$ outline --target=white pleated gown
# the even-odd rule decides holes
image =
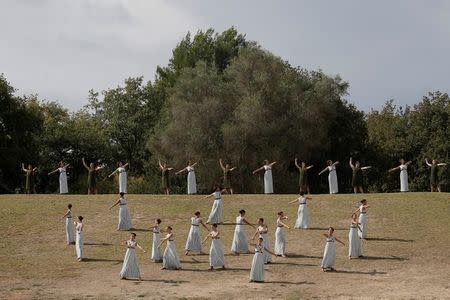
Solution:
[[[223,221],[223,208],[221,194],[220,192],[214,192],[214,202],[207,222],[210,224],[221,224]]]
[[[337,194],[338,192],[338,184],[336,168],[333,164],[333,166],[328,166],[329,173],[328,175],[329,189],[329,193],[332,194]]]
[[[81,223],[78,223],[76,227],[76,242],[75,246],[77,258],[80,259],[84,258],[84,250],[83,252],[84,244],[84,235],[82,225]]]
[[[181,264],[178,255],[176,251],[176,248],[173,240],[167,240],[167,244],[165,250],[163,254],[163,267],[167,269],[179,269],[181,268]]]
[[[267,194],[272,194],[273,192],[273,182],[272,173],[272,169],[270,166],[266,165],[264,167],[265,172],[264,173],[264,193]]]
[[[188,166],[187,169],[188,174],[187,177],[187,194],[196,194],[197,192],[196,180],[195,171],[193,167]]]
[[[362,255],[362,244],[358,234],[358,230],[357,226],[352,224],[350,227],[349,236],[349,257],[356,258]]]
[[[127,249],[123,263],[123,266],[120,272],[120,278],[135,279],[139,279],[140,277],[140,272],[137,259],[136,252],[135,247],[136,249],[136,241],[128,240],[127,243]]]
[[[306,197],[299,197],[298,200],[299,200],[298,215],[294,228],[301,229],[307,229],[309,226],[309,211],[306,202],[307,201]]]
[[[284,226],[280,224],[280,222],[281,221],[277,220],[277,228],[275,234],[275,238],[274,253],[277,255],[285,255],[285,241]]]
[[[215,267],[221,267],[225,265],[225,261],[224,254],[222,246],[220,239],[216,238],[213,238],[211,244],[209,255],[209,260],[210,266]]]
[[[59,167],[58,169],[60,173],[59,178],[59,184],[60,194],[64,194],[68,193],[68,188],[67,179],[66,168]]]
[[[125,168],[123,167],[118,167],[116,171],[118,172],[119,176],[119,192],[127,193],[127,173]]]
[[[132,227],[132,223],[130,214],[128,208],[126,199],[122,198],[120,198],[119,209],[119,218],[118,229],[121,230],[130,230]]]
[[[268,235],[267,227],[259,226],[258,229],[260,238],[263,238],[263,244],[265,249],[270,249],[270,243]],[[266,251],[263,252],[264,264],[269,263],[272,261],[272,257],[270,253]]]
[[[242,222],[242,218],[243,217],[239,216],[236,219],[236,225],[233,238],[232,244],[231,251],[235,253],[248,253],[249,251],[248,243],[244,228],[245,224],[245,223]]]
[[[72,213],[70,210],[69,213],[66,217],[66,222],[65,226],[66,234],[66,241],[69,243],[74,243],[75,241],[75,239],[73,229],[73,222]]]
[[[335,239],[334,237],[330,237],[332,238],[327,238],[322,261],[321,266],[324,269],[330,268],[334,268],[336,259]]]
[[[202,247],[199,224],[200,226],[200,218],[192,217],[191,220],[191,225],[186,243],[185,250],[195,252],[200,252],[202,251]]]
[[[400,165],[400,191],[403,192],[408,192],[409,190],[408,178],[407,165]]]
[[[358,230],[358,233],[359,237],[365,239],[367,236],[368,229],[367,214],[365,209],[361,206],[360,209],[360,213],[358,221],[360,224],[361,231]]]
[[[260,245],[262,246],[257,245],[255,249],[255,253],[253,257],[251,269],[250,274],[250,280],[256,282],[264,282],[264,255],[265,251],[264,246]]]
[[[159,228],[155,228],[153,229],[152,250],[151,259],[155,261],[155,262],[159,262],[162,261],[162,256],[159,247],[158,248],[161,239],[160,236],[160,232]]]

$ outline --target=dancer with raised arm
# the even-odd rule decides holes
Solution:
[[[117,173],[119,174],[119,192],[127,193],[127,174],[126,169],[129,165],[128,163],[124,164],[122,163],[124,162],[120,161],[118,163],[118,168],[109,175],[108,177],[110,177]]]
[[[349,234],[349,249],[348,253],[349,259],[357,258],[362,257],[362,242],[359,235],[358,230],[362,231],[357,220],[357,214],[353,212],[352,216]]]
[[[66,171],[69,166],[69,164],[66,164],[62,161],[59,162],[59,167],[56,169],[48,173],[48,175],[51,175],[57,172],[59,172],[59,190],[60,194],[64,194],[68,193],[67,175]]]
[[[84,231],[84,226],[82,222],[84,218],[82,216],[78,216],[78,221],[75,221],[74,223],[76,231],[76,236],[75,247],[77,258],[77,259],[80,263],[84,258],[84,250],[83,252],[84,244],[84,236],[83,229]]]
[[[438,167],[445,166],[448,164],[444,163],[438,163],[438,161],[434,159],[433,159],[431,164],[429,163],[427,158],[425,158],[426,165],[430,167],[430,184],[431,192],[441,192],[438,175]]]
[[[284,214],[281,210],[279,213],[278,211],[278,217],[276,222],[277,226],[277,228],[275,234],[275,239],[274,252],[276,256],[286,257],[286,253],[285,248],[286,243],[284,231],[284,227],[290,229],[290,227],[282,221],[289,219]]]
[[[68,204],[66,213],[62,216],[62,219],[65,219],[65,223],[66,237],[67,245],[76,243],[75,242],[75,241],[73,229],[73,218],[71,208],[72,210],[72,204]]]
[[[188,173],[187,180],[187,194],[196,194],[197,192],[196,180],[195,171],[194,167],[197,165],[197,162],[191,164],[191,161],[188,161],[186,167],[182,169],[175,173],[177,175],[182,174],[180,173],[186,172]]]
[[[162,269],[168,269],[177,270],[181,269],[181,265],[176,249],[174,242],[174,237],[171,226],[167,226],[166,229],[167,234],[165,238],[160,241],[159,247],[161,247],[163,243],[166,243],[166,247],[164,252],[163,255],[163,264]]]
[[[320,175],[327,171],[328,171],[328,175],[329,191],[330,194],[337,194],[338,192],[338,183],[337,176],[336,167],[339,163],[339,161],[332,162],[334,161],[328,159],[327,163],[327,167],[322,170],[318,175]]]
[[[298,210],[298,215],[294,228],[299,229],[308,229],[309,225],[309,211],[307,205],[307,200],[312,200],[312,198],[308,197],[305,196],[304,192],[300,192],[300,197],[288,203],[290,204],[298,202],[299,205]]]
[[[236,218],[236,225],[235,229],[231,248],[231,252],[234,254],[245,253],[249,253],[248,243],[246,235],[244,226],[249,225],[256,229],[254,225],[248,222],[245,218],[246,211],[242,209],[242,210],[239,211],[239,215]]]
[[[367,200],[363,199],[362,201],[361,199],[361,204],[358,209],[354,212],[355,214],[359,212],[359,215],[358,222],[360,226],[359,237],[362,239],[366,239],[368,230],[367,213],[367,209],[371,206],[367,204]]]
[[[255,247],[254,254],[252,261],[252,264],[250,272],[250,282],[260,282],[260,283],[264,282],[264,271],[265,257],[270,254],[275,255],[275,254],[265,247],[265,245],[264,241],[262,237],[259,237],[257,243],[255,244],[249,244]]]
[[[26,180],[25,190],[26,194],[36,194],[35,181],[34,179],[36,171],[38,168],[39,167],[35,167],[33,168],[31,164],[28,164],[28,166],[26,169],[23,163],[22,164],[22,171],[24,171],[25,172]]]
[[[201,225],[209,232],[210,230],[204,223],[200,215],[200,211],[196,211],[193,217],[191,217],[190,221],[191,225],[186,243],[185,250],[185,255],[189,255],[189,252],[193,252],[202,253],[202,243],[200,234],[200,230],[199,226]]]
[[[170,187],[169,172],[174,169],[172,167],[168,167],[166,163],[164,162],[162,163],[159,159],[158,163],[161,171],[162,179],[161,187],[165,194],[168,195],[170,194]]]
[[[322,271],[328,271],[326,270],[336,271],[335,266],[336,256],[335,241],[337,241],[343,245],[345,246],[345,243],[340,240],[334,236],[334,229],[333,227],[329,227],[328,232],[329,233],[323,234],[326,238],[326,245],[324,251],[324,253],[321,265]]]
[[[132,229],[132,222],[130,214],[128,208],[127,204],[127,200],[124,197],[124,193],[120,191],[119,195],[119,199],[108,209],[111,209],[118,205],[119,205],[119,220],[117,230],[123,230],[127,231],[131,229]]]
[[[355,194],[359,192],[364,194],[363,185],[363,171],[364,171],[371,168],[371,166],[360,167],[360,161],[356,161],[354,165],[353,162],[352,157],[350,157],[349,164],[352,170],[352,186]]]
[[[97,172],[103,168],[103,166],[96,166],[92,161],[88,166],[84,158],[82,158],[82,162],[84,167],[85,167],[88,172],[88,189],[87,191],[88,195],[93,194],[97,194],[97,185],[96,187],[97,181]]]
[[[253,241],[258,234],[260,239],[261,237],[264,241],[264,245],[265,249],[270,249],[270,242],[268,236],[268,227],[264,222],[264,218],[259,218],[257,222],[258,226],[252,238]],[[272,259],[272,258],[269,251],[265,251],[264,254],[264,263],[267,264],[271,263]]]
[[[135,249],[137,247],[145,253],[146,252],[139,244],[136,240],[136,234],[131,232],[130,239],[122,242],[127,248],[123,263],[123,266],[120,272],[120,278],[125,280],[126,279],[137,279],[140,281],[142,280],[139,269],[138,262]]]
[[[221,168],[223,172],[223,184],[224,188],[228,194],[233,194],[233,190],[231,182],[231,172],[236,169],[236,167],[232,167],[227,163],[224,164],[222,160],[223,159],[219,159],[219,163]]]
[[[160,225],[162,221],[158,218],[159,219],[156,219],[153,227],[151,227],[152,231],[152,252],[151,259],[155,262],[161,262],[162,260],[162,256],[160,251],[159,246],[161,239],[161,232]]]
[[[210,232],[205,238],[203,242],[203,245],[210,237],[211,239],[211,245],[209,253],[209,257],[210,271],[214,270],[214,267],[222,267],[222,269],[225,269],[225,261],[223,249],[222,245],[220,241],[220,233],[218,229],[218,225],[217,224],[213,224]]]
[[[276,161],[270,163],[268,160],[264,160],[264,165],[261,167],[253,171],[253,175],[263,170],[265,171],[264,174],[264,193],[267,194],[273,194],[274,192],[273,187],[272,168],[275,163],[276,165]]]
[[[403,192],[408,192],[409,190],[408,178],[408,174],[407,170],[408,166],[409,165],[413,162],[411,161],[406,161],[402,158],[399,160],[400,164],[400,165],[396,167],[390,169],[389,172],[394,172],[392,171],[400,170],[400,191]]]
[[[301,167],[298,163],[298,158],[295,158],[295,165],[299,171],[300,174],[299,179],[299,192],[303,192],[309,194],[310,194],[310,190],[309,186],[308,179],[307,171],[313,167],[313,165],[307,166],[306,167],[306,163],[302,161],[301,163]]]
[[[211,194],[204,197],[204,199],[209,198],[207,197],[212,197],[214,198],[214,202],[208,219],[207,224],[219,224],[223,223],[223,205],[222,203],[223,201],[220,194],[226,190],[221,190],[220,186],[215,186],[215,191]]]

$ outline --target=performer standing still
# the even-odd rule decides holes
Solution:
[[[196,179],[194,167],[197,165],[197,162],[191,164],[191,161],[188,161],[186,167],[182,169],[175,173],[177,175],[183,173],[181,172],[186,172],[188,173],[187,180],[187,194],[196,194],[197,192]]]
[[[445,163],[438,163],[438,161],[434,159],[433,159],[431,164],[429,163],[427,158],[426,157],[425,161],[428,167],[429,165],[430,169],[430,184],[431,192],[441,192],[438,175],[438,167],[448,165]]]
[[[277,163],[276,162],[276,161],[269,163],[269,161],[268,160],[264,160],[264,165],[261,167],[253,171],[253,175],[262,170],[265,170],[264,175],[264,193],[267,194],[273,194],[273,185],[272,170],[272,166]]]
[[[352,157],[350,157],[349,164],[352,169],[353,172],[352,177],[352,185],[355,195],[359,191],[360,193],[364,193],[363,186],[363,171],[371,168],[371,166],[360,167],[360,161],[356,161],[354,165],[353,162]]]
[[[327,171],[330,173],[328,173],[329,193],[332,194],[337,194],[338,192],[338,182],[337,178],[336,165],[339,164],[339,161],[332,162],[334,161],[328,159],[327,164],[328,166],[320,172],[319,173],[318,175],[320,175]]]
[[[87,191],[88,195],[93,194],[97,194],[97,185],[96,187],[97,181],[97,172],[103,168],[102,166],[96,166],[92,161],[88,166],[86,163],[84,158],[82,158],[82,162],[84,166],[88,172],[88,189]]]
[[[161,187],[165,194],[168,195],[170,194],[170,186],[169,175],[169,171],[173,170],[173,168],[172,167],[168,167],[166,163],[164,161],[163,164],[160,160],[158,161],[162,176],[162,180]]]
[[[399,160],[400,164],[400,165],[396,167],[390,169],[389,172],[392,172],[396,170],[400,170],[400,191],[403,192],[407,192],[409,191],[408,174],[407,170],[408,166],[409,165],[413,162],[411,161],[406,161],[402,158]]]
[[[219,159],[219,163],[221,168],[223,172],[223,186],[225,190],[228,194],[233,194],[233,190],[231,182],[231,172],[236,169],[236,167],[232,167],[227,163],[224,164],[222,160],[223,159]]]
[[[306,167],[306,163],[302,161],[301,163],[301,167],[298,163],[298,158],[295,158],[295,165],[299,171],[300,172],[299,183],[299,190],[300,194],[301,192],[305,193],[310,194],[310,190],[309,186],[308,179],[307,171],[313,167],[313,165],[307,166]]]
[[[39,167],[34,167],[34,169],[30,163],[26,169],[23,163],[22,164],[22,171],[24,171],[25,172],[26,180],[25,190],[26,194],[36,194],[36,191],[34,179],[36,171],[38,168]]]
[[[59,167],[56,169],[48,173],[48,175],[51,175],[57,172],[59,172],[60,173],[59,178],[59,188],[60,194],[64,194],[68,193],[67,175],[66,171],[69,166],[69,164],[66,164],[62,161],[59,162]]]

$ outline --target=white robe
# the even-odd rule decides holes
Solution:
[[[334,165],[327,167],[329,171],[328,177],[329,187],[329,193],[332,194],[337,194],[338,192],[338,184],[336,168]]]
[[[195,171],[193,167],[189,166],[187,168],[188,175],[187,176],[187,194],[196,194],[197,192],[196,180]]]
[[[125,168],[123,167],[118,167],[116,171],[118,172],[119,176],[119,192],[127,193],[127,173]]]
[[[155,261],[156,262],[158,262],[162,260],[162,256],[159,247],[158,248],[161,239],[160,236],[160,232],[159,228],[155,228],[151,231],[153,231],[152,251],[151,259]]]
[[[60,173],[59,178],[59,182],[60,194],[64,194],[68,193],[68,188],[67,179],[66,168],[60,167],[58,169]]]
[[[244,227],[245,225],[246,224],[242,222],[243,217],[239,216],[236,219],[236,225],[233,238],[232,244],[231,251],[235,253],[248,253],[249,251],[247,238],[246,236]]]
[[[179,269],[181,268],[181,264],[178,255],[176,251],[176,248],[173,240],[167,240],[167,244],[165,250],[163,254],[163,267],[167,269]],[[169,234],[165,236],[167,237],[171,234]]]
[[[75,239],[73,229],[73,222],[72,213],[69,209],[69,213],[66,217],[66,222],[65,226],[66,232],[66,241],[69,243],[74,243],[75,241]]]
[[[221,194],[220,192],[214,192],[214,202],[208,220],[208,224],[219,224],[223,222],[223,208]]]
[[[264,280],[264,256],[265,250],[263,245],[259,246],[257,245],[255,249],[255,253],[253,257],[251,269],[250,274],[250,280],[256,282],[263,282]]]
[[[277,255],[285,255],[285,243],[284,226],[282,225],[280,220],[277,220],[277,228],[275,234],[275,238],[274,253]]]
[[[358,221],[360,224],[361,231],[358,230],[358,233],[359,237],[365,239],[367,236],[368,227],[367,220],[367,216],[366,209],[365,209],[362,204],[360,207],[360,213]]]
[[[267,194],[272,194],[273,192],[273,183],[272,174],[272,170],[271,166],[265,165],[264,168],[265,172],[264,173],[264,193]]]
[[[118,229],[121,230],[130,230],[132,227],[132,223],[130,214],[128,209],[127,202],[124,198],[120,198],[119,209],[119,218]]]
[[[309,211],[306,203],[307,199],[303,196],[298,198],[299,202],[298,215],[294,228],[303,229],[307,229],[309,226]]]
[[[325,246],[321,267],[325,269],[330,268],[334,268],[336,259],[335,240],[334,236],[330,238],[327,238],[326,241],[327,241]]]
[[[127,248],[126,253],[124,259],[123,266],[120,272],[120,277],[129,279],[127,278],[139,279],[140,277],[140,272],[137,259],[136,252],[135,247],[136,249],[136,241],[128,240],[127,243]]]
[[[359,229],[358,230],[357,226],[352,224],[350,228],[349,235],[349,252],[348,256],[354,258],[358,257],[362,255],[362,249],[361,240],[358,233]]]
[[[84,253],[83,249],[84,243],[84,238],[83,227],[82,223],[78,223],[76,227],[76,244],[75,246],[77,258],[80,259],[84,258]]]
[[[225,265],[225,261],[224,254],[222,246],[220,239],[214,238],[213,237],[211,244],[209,255],[209,260],[210,266],[215,267],[221,267]],[[214,237],[218,235],[213,232],[209,233]]]
[[[186,243],[185,250],[195,252],[201,252],[202,250],[202,246],[199,227],[201,218],[193,217],[191,219],[191,225],[190,229]]]
[[[409,190],[408,178],[407,165],[400,165],[400,191],[403,192],[408,192]]]

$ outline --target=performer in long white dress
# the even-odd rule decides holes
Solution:
[[[246,236],[244,227],[245,225],[249,225],[255,228],[255,226],[247,221],[245,218],[246,211],[242,209],[242,210],[239,211],[239,216],[236,217],[236,225],[235,229],[231,248],[231,252],[234,254],[245,253],[249,253],[248,241]]]
[[[223,223],[223,207],[222,192],[226,191],[221,189],[219,186],[215,186],[215,191],[211,194],[204,197],[205,199],[209,197],[213,197],[214,199],[213,205],[211,211],[211,212],[207,221],[207,224],[219,224]]]
[[[176,175],[186,172],[188,173],[187,180],[187,194],[196,194],[197,192],[196,178],[195,174],[195,170],[194,168],[196,164],[197,166],[197,162],[191,164],[191,161],[187,161],[187,166],[181,170],[175,173]]]
[[[349,234],[349,251],[348,253],[349,259],[355,258],[362,257],[362,242],[359,236],[358,231],[358,230],[361,231],[360,225],[357,220],[357,214],[353,212],[352,217],[351,224]]]
[[[127,248],[123,263],[123,266],[120,272],[120,279],[137,279],[140,281],[142,280],[139,267],[135,249],[137,247],[145,253],[146,251],[140,246],[136,240],[136,234],[131,232],[130,239],[122,242]]]
[[[84,218],[82,216],[78,216],[78,221],[75,221],[74,223],[76,231],[76,239],[75,246],[77,258],[78,261],[82,261],[84,257],[84,250],[83,252],[84,244],[84,234],[83,232],[84,226],[82,222]]]
[[[300,192],[300,197],[288,203],[291,204],[297,202],[298,202],[299,205],[298,210],[298,214],[297,219],[295,223],[294,228],[301,229],[308,229],[309,225],[309,211],[307,205],[307,200],[312,200],[312,198],[310,197],[305,196],[304,192]]]
[[[400,191],[403,192],[407,192],[409,191],[408,178],[408,174],[407,169],[408,165],[412,163],[412,161],[407,161],[407,162],[402,158],[399,160],[400,164],[400,165],[394,168],[392,168],[388,171],[391,172],[392,172],[396,170],[400,170]]]
[[[159,246],[161,239],[161,228],[160,230],[161,219],[155,219],[155,224],[152,228],[152,252],[151,259],[155,262],[161,262],[162,260],[162,256],[160,251]]]
[[[284,227],[285,227],[289,229],[291,228],[286,224],[283,221],[288,219],[289,218],[283,214],[285,213],[281,212],[278,212],[278,217],[276,222],[277,224],[277,228],[275,234],[275,240],[274,251],[275,255],[279,256],[286,257],[285,252],[286,245],[286,241],[284,231]]]
[[[264,246],[264,241],[262,237],[259,237],[257,243],[258,244],[250,244],[255,247],[254,254],[252,261],[252,264],[250,272],[250,282],[260,282],[260,283],[264,282],[264,263],[265,265],[264,259],[266,251],[269,255],[271,254],[276,255]]]
[[[130,214],[128,208],[127,204],[127,200],[124,197],[124,193],[122,192],[118,194],[120,195],[119,199],[109,208],[111,209],[116,206],[119,205],[119,219],[118,226],[117,230],[128,230],[132,229],[132,222]]]
[[[107,177],[110,177],[117,173],[119,174],[119,193],[127,193],[127,175],[126,168],[127,168],[129,164],[128,163],[124,164],[122,163],[124,162],[120,161],[118,163],[118,168]]]
[[[59,172],[60,173],[59,178],[59,188],[60,194],[64,194],[68,193],[68,191],[67,176],[66,171],[69,166],[69,164],[66,164],[62,161],[59,162],[59,167],[56,169],[48,173],[48,175],[51,175],[57,172]]]
[[[330,194],[337,194],[338,192],[338,182],[337,178],[336,165],[340,164],[339,163],[338,161],[333,162],[332,160],[328,160],[327,163],[328,166],[320,172],[319,173],[318,175],[320,175],[327,171],[328,171],[328,175],[329,191]]]
[[[345,243],[344,243],[333,235],[334,233],[334,228],[329,226],[328,233],[323,235],[326,237],[326,245],[324,251],[323,259],[322,260],[321,267],[324,272],[328,270],[335,271],[335,267],[334,269],[336,258],[335,241],[337,241],[343,245],[345,246]]]
[[[185,255],[189,255],[189,252],[193,252],[202,253],[202,245],[199,226],[201,225],[208,231],[210,230],[209,229],[204,223],[201,217],[200,216],[200,211],[196,211],[193,217],[191,217],[190,222],[191,225],[186,243],[185,250]]]
[[[225,269],[225,261],[223,249],[220,239],[220,233],[218,230],[218,225],[213,223],[211,231],[205,238],[203,242],[204,243],[209,239],[207,238],[211,238],[211,245],[209,255],[210,270],[213,270],[215,266],[216,267],[222,267],[222,269]]]
[[[264,170],[264,193],[267,194],[273,194],[274,190],[273,187],[272,168],[273,165],[276,164],[276,161],[270,163],[268,160],[264,160],[264,165],[261,167],[253,171],[253,175],[260,171]]]
[[[181,269],[181,265],[176,249],[174,242],[174,236],[172,232],[172,228],[171,226],[167,226],[166,231],[167,233],[165,238],[160,241],[159,248],[165,242],[166,242],[166,246],[165,250],[163,254],[163,264],[162,269],[168,269],[177,270]]]
[[[268,235],[268,228],[266,224],[264,222],[264,218],[259,218],[258,221],[258,226],[252,238],[253,241],[258,234],[260,236],[259,237],[263,239],[264,243],[264,248],[266,249],[270,249],[270,243]],[[265,251],[263,256],[264,258],[264,263],[267,264],[271,263],[272,259],[270,252],[266,251]]]
[[[437,163],[439,162],[435,159],[433,159],[431,164],[429,163],[427,158],[425,158],[425,161],[428,167],[430,167],[430,184],[431,192],[441,192],[439,179],[438,176],[438,168],[442,166],[446,166],[448,164],[444,163]]]
[[[73,229],[73,221],[72,210],[71,212],[72,205],[70,204],[68,204],[68,208],[66,212],[63,216],[62,219],[66,219],[65,220],[66,240],[68,245],[70,244],[74,244],[75,242],[74,234]]]
[[[368,230],[367,212],[367,208],[371,206],[367,204],[367,200],[366,199],[362,199],[364,200],[361,200],[361,204],[359,207],[355,212],[356,213],[360,212],[359,213],[359,217],[358,222],[360,226],[359,237],[362,239],[366,239]]]

